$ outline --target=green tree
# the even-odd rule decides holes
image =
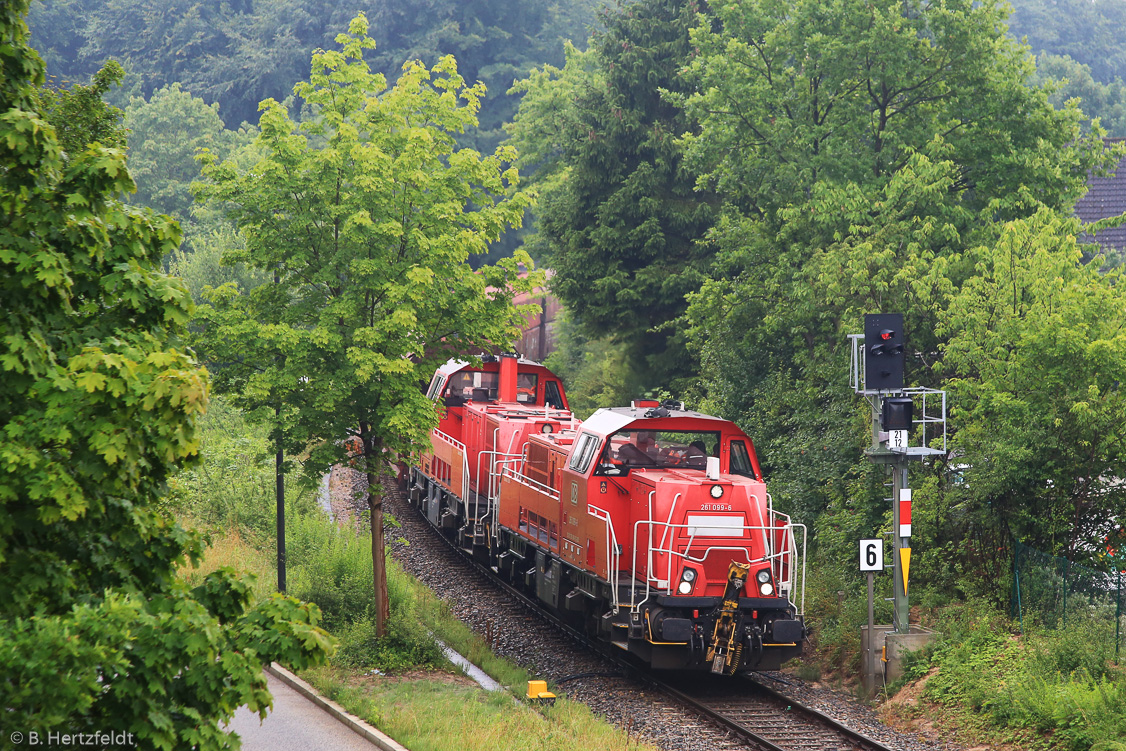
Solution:
[[[1095,80],[1089,66],[1075,61],[1068,57],[1043,52],[1038,56],[1036,74],[1032,82],[1037,85],[1047,84],[1056,87],[1049,97],[1049,101],[1060,110],[1071,98],[1079,98],[1079,106],[1087,117],[1099,119],[1101,127],[1112,137],[1126,137],[1126,85],[1120,77],[1105,83]]]
[[[208,105],[201,99],[182,90],[179,82],[156,90],[147,101],[140,97],[133,97],[125,111],[125,124],[129,129],[129,169],[138,187],[135,202],[174,216],[182,221],[188,218],[191,201],[190,183],[200,177],[200,168],[195,156],[204,147],[224,159],[240,140],[247,140],[250,134],[227,131],[219,115],[217,104]]]
[[[122,61],[140,81],[140,95],[149,96],[157,89],[179,81],[185,90],[219,104],[229,123],[255,120],[257,103],[267,97],[281,99],[302,76],[312,50],[332,45],[334,35],[358,10],[368,13],[378,50],[367,57],[375,70],[395,77],[406,61],[417,59],[430,66],[447,54],[457,57],[464,78],[482,81],[495,94],[482,101],[480,126],[459,136],[460,143],[491,152],[502,136],[501,125],[511,119],[519,98],[504,94],[515,78],[526,75],[537,64],[562,62],[562,40],[586,35],[585,27],[594,20],[597,0],[475,0],[472,4],[447,0],[364,0],[347,4],[332,0],[107,0],[41,0],[32,15],[32,27],[54,74],[82,80],[110,57]]]
[[[109,60],[93,77],[89,85],[73,84],[69,88],[61,85],[46,85],[39,90],[39,108],[55,130],[56,136],[66,158],[80,154],[90,144],[98,142],[107,147],[120,149],[125,147],[128,130],[122,123],[123,114],[120,109],[106,103],[103,98],[113,86],[119,85],[124,75],[124,69],[115,60]]]
[[[1126,380],[1126,299],[1119,270],[1103,273],[1100,258],[1085,262],[1075,236],[1080,228],[1077,220],[1043,210],[1032,217],[1006,224],[996,245],[971,251],[978,272],[964,285],[941,316],[939,334],[945,339],[943,369],[948,373],[957,432],[955,444],[967,466],[964,485],[954,486],[952,502],[973,508],[977,526],[998,529],[1037,548],[1076,559],[1092,554],[1126,511],[1126,490],[1117,479],[1126,476],[1126,440],[1120,427],[1126,419],[1126,397],[1119,385]]]
[[[29,733],[113,731],[130,732],[141,747],[219,749],[235,745],[221,726],[243,703],[264,715],[270,701],[261,667],[273,659],[299,666],[317,663],[330,650],[330,639],[317,625],[317,608],[280,596],[249,606],[249,585],[229,571],[215,572],[192,590],[177,577],[177,567],[200,556],[201,543],[160,510],[159,501],[172,470],[197,455],[197,424],[207,405],[207,375],[179,344],[191,307],[182,285],[159,272],[159,257],[180,242],[174,221],[124,204],[117,197],[133,190],[122,151],[96,143],[65,158],[54,129],[36,110],[44,74],[41,59],[27,46],[26,1],[16,0],[0,7],[0,183],[0,451],[0,699],[7,727]]]
[[[1053,109],[1044,91],[1025,85],[1034,68],[1025,51],[1003,35],[1004,10],[997,3],[954,0],[942,3],[841,0],[834,2],[716,1],[714,22],[701,24],[692,34],[700,53],[688,66],[697,91],[686,102],[702,127],[685,138],[693,165],[726,199],[724,215],[710,237],[719,249],[712,279],[692,299],[689,316],[703,362],[712,408],[744,422],[759,439],[777,498],[811,516],[848,492],[866,435],[860,404],[847,388],[848,334],[862,330],[863,312],[902,311],[910,348],[908,383],[935,386],[939,341],[934,332],[947,300],[975,270],[964,250],[993,242],[1000,220],[1028,216],[1043,206],[1066,211],[1083,191],[1088,171],[1109,168],[1114,160],[1095,131],[1082,135],[1077,108]]]
[[[1126,5],[1116,0],[1012,0],[1013,13],[1008,20],[1010,34],[1017,39],[1025,40],[1036,55],[1045,52],[1053,55],[1066,56],[1089,67],[1096,81],[1110,83],[1117,78],[1126,78],[1126,46],[1122,42],[1122,29],[1126,27]]]
[[[276,283],[261,285],[244,297],[230,286],[216,291],[212,308],[203,310],[201,343],[228,388],[277,408],[280,431],[313,447],[305,468],[316,476],[347,456],[346,438],[354,435],[360,442],[359,466],[367,473],[371,516],[377,633],[386,634],[387,604],[380,473],[386,457],[415,450],[438,419],[433,405],[420,390],[440,360],[513,339],[521,316],[512,303],[513,294],[543,281],[536,275],[519,280],[517,265],[527,254],[472,272],[466,262],[509,227],[518,225],[531,198],[515,190],[517,172],[505,164],[515,157],[510,148],[487,157],[456,147],[455,135],[474,125],[484,86],[466,86],[450,57],[431,69],[410,64],[392,89],[363,62],[363,51],[372,47],[362,13],[337,40],[343,49],[313,54],[311,79],[294,90],[316,114],[298,126],[277,102],[265,101],[257,145],[263,158],[246,171],[212,157],[205,166],[201,197],[224,204],[246,239],[246,246],[228,257],[274,274]]]
[[[677,136],[694,127],[690,118],[664,92],[689,92],[678,72],[692,54],[689,32],[701,16],[697,4],[666,0],[640,0],[603,15],[605,30],[593,36],[588,54],[569,53],[565,69],[544,68],[515,87],[527,93],[511,132],[526,162],[547,157],[535,179],[543,181],[544,197],[538,212],[535,247],[556,273],[550,285],[580,325],[593,337],[612,336],[629,348],[632,368],[649,388],[694,374],[679,331],[665,325],[685,312],[685,295],[699,288],[712,255],[700,242],[711,224],[718,201],[710,191],[696,191],[695,178],[685,168]]]
[[[581,419],[586,419],[599,408],[621,406],[646,394],[640,380],[631,369],[631,362],[627,347],[610,339],[590,339],[565,315],[558,323],[557,336],[557,349],[548,356],[544,364],[561,378],[565,385],[570,409]]]
[[[159,88],[191,78],[203,58],[209,54],[222,54],[230,46],[225,30],[225,20],[248,3],[231,3],[224,0],[107,0],[94,6],[86,17],[85,43],[80,51],[79,67],[97,65],[110,58],[121,61],[142,78],[142,92],[147,96]]]

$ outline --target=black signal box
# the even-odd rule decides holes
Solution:
[[[904,385],[905,352],[902,314],[865,314],[865,340],[864,353],[865,375],[865,391],[902,392]]]
[[[909,397],[892,397],[883,399],[881,421],[882,429],[887,431],[900,430],[911,431],[913,419],[913,400]]]

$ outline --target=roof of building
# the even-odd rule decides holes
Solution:
[[[1085,224],[1126,213],[1126,157],[1119,163],[1113,175],[1106,177],[1092,176],[1088,178],[1088,193],[1076,203],[1075,214]],[[1104,247],[1119,250],[1126,250],[1126,225],[1102,230],[1093,237],[1086,235],[1079,235],[1082,242],[1096,242]],[[1106,142],[1119,142],[1126,139],[1120,138],[1108,138]]]

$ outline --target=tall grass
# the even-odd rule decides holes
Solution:
[[[276,591],[277,575],[273,551],[262,549],[246,538],[237,527],[223,531],[207,533],[207,546],[198,567],[185,566],[179,574],[191,587],[201,583],[206,575],[220,568],[230,568],[254,578],[253,596],[258,599]],[[190,519],[183,518],[180,523],[189,528],[198,527]]]
[[[1076,621],[1059,629],[1031,631],[1022,636],[1011,633],[1004,619],[979,617],[969,621],[963,617],[946,621],[952,632],[935,648],[929,662],[939,670],[929,679],[923,695],[948,707],[967,707],[986,716],[999,727],[1030,731],[1044,736],[1046,747],[1063,751],[1110,751],[1126,743],[1126,675],[1108,659],[1110,655],[1090,647],[1102,641],[1092,638],[1092,629],[1103,628],[1105,624]]]
[[[552,708],[538,709],[516,702],[507,694],[485,692],[466,686],[437,681],[387,682],[360,687],[334,678],[322,667],[311,678],[316,686],[355,713],[380,727],[413,751],[525,751],[529,749],[597,749],[601,751],[654,751],[655,747],[610,726],[593,715],[585,705],[560,699]]]
[[[196,465],[181,471],[170,479],[166,503],[171,511],[180,517],[190,519],[194,526],[217,532],[237,529],[240,535],[261,546],[274,546],[276,539],[275,453],[267,423],[254,421],[223,396],[213,396],[201,426],[201,459]],[[316,507],[315,490],[298,482],[299,466],[286,477],[286,499],[287,515],[309,513]]]
[[[411,580],[393,560],[387,559],[388,586],[391,612],[386,637],[376,638],[371,538],[351,525],[337,525],[319,512],[295,518],[289,534],[287,549],[292,571],[290,592],[301,599],[315,602],[322,610],[325,628],[339,637],[342,643],[335,659],[338,663],[356,667],[377,667],[385,671],[403,670],[411,667],[442,664],[445,660],[426,626],[426,619],[420,609],[418,593]]]

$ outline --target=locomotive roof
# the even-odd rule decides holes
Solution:
[[[668,410],[667,416],[659,417],[645,417],[651,408],[647,407],[616,407],[599,409],[581,425],[583,430],[606,435],[616,432],[635,422],[654,422],[652,426],[643,427],[639,424],[638,429],[660,429],[660,424],[679,418],[685,418],[716,423],[706,427],[717,431],[725,424],[734,426],[729,420],[697,412],[685,410]]]
[[[448,376],[460,371],[468,367],[473,367],[468,361],[456,359],[451,359],[437,369],[443,375]],[[541,363],[519,356],[517,359],[518,365],[544,368]],[[497,362],[495,360],[486,360],[481,364],[486,365]],[[484,355],[483,358],[488,358],[488,355]]]

